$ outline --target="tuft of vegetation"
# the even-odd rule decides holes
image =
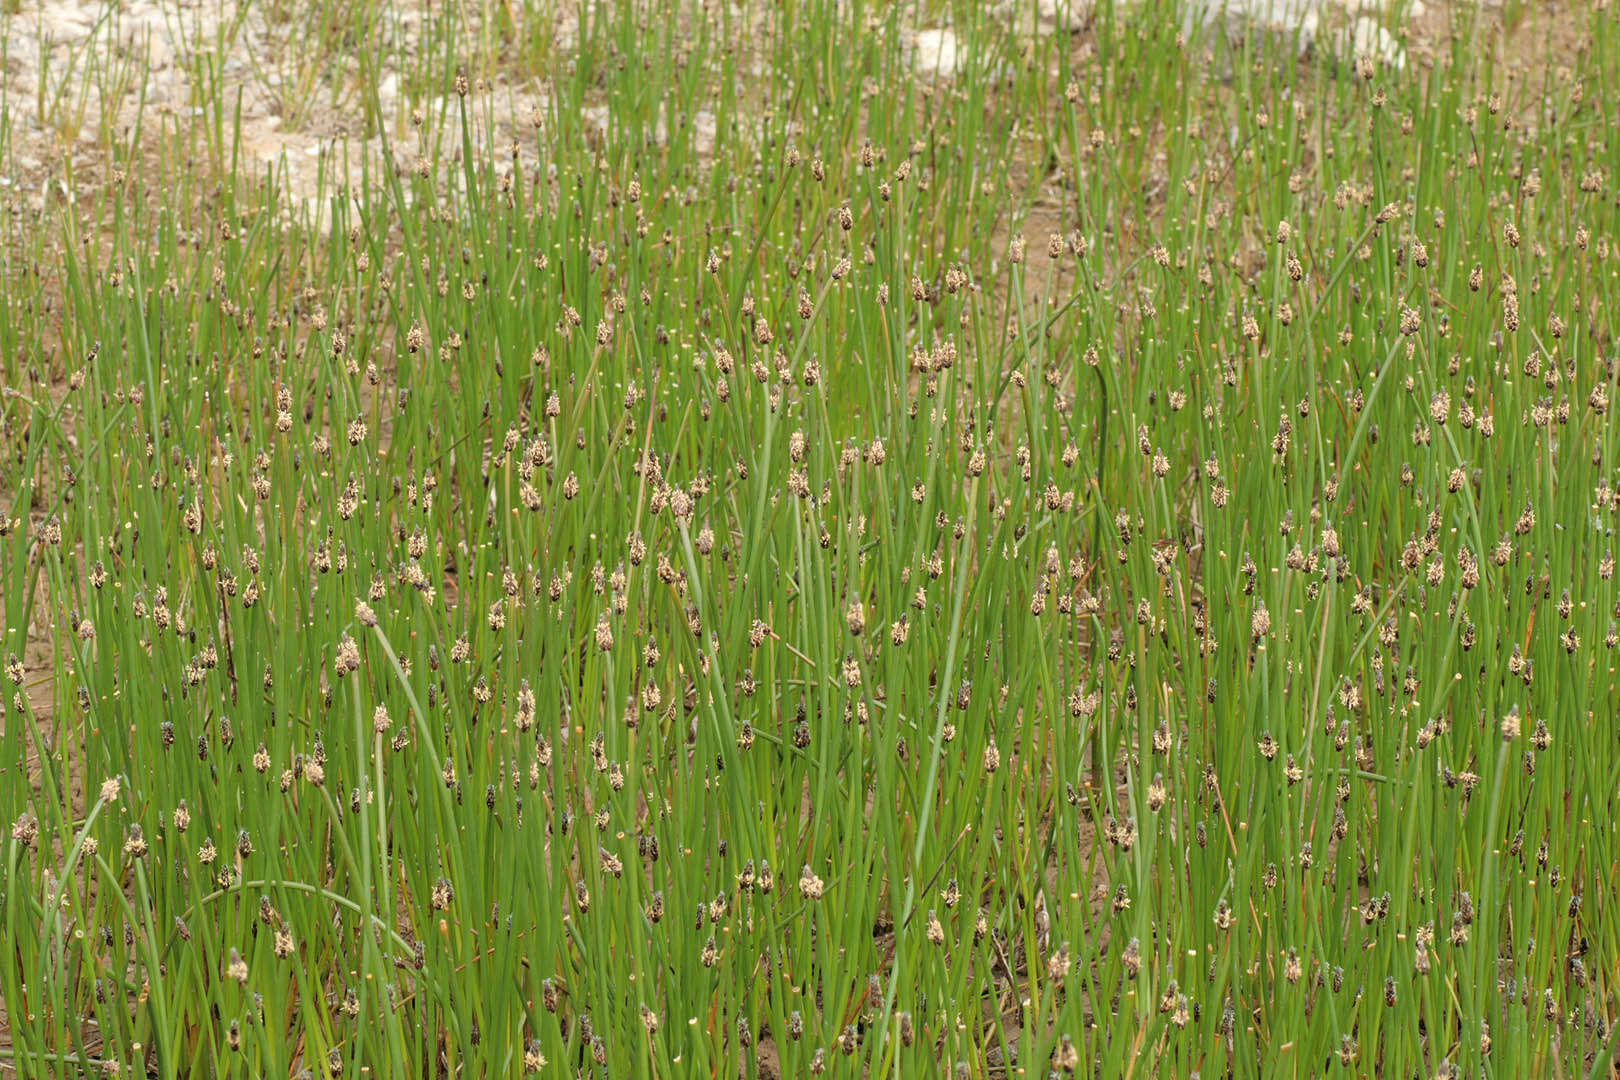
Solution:
[[[260,2],[208,21],[190,7],[132,39],[118,5],[62,46],[13,0],[0,24],[0,70],[22,55],[38,78],[0,88],[0,824],[0,1071],[25,1076],[1444,1076],[1612,1076],[1620,958],[1615,533],[1620,12],[1600,1],[1561,13],[1401,3],[1372,30],[1326,12],[1313,38],[1152,0],[1088,8],[894,0],[587,0],[575,5]]]

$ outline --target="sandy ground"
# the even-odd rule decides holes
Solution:
[[[223,120],[228,137],[239,116],[239,150],[249,172],[274,174],[294,215],[305,211],[317,220],[323,208],[316,198],[323,170],[328,177],[327,192],[360,179],[363,164],[375,171],[382,161],[382,138],[366,134],[364,85],[374,79],[378,95],[371,105],[390,133],[397,157],[408,163],[419,147],[418,118],[452,145],[460,143],[460,110],[449,85],[427,93],[406,91],[410,48],[377,59],[375,73],[363,73],[359,57],[338,49],[341,64],[315,69],[303,40],[310,25],[272,24],[273,5],[210,0],[113,0],[109,3],[21,0],[19,11],[0,17],[0,52],[11,132],[8,160],[0,160],[0,199],[10,193],[38,206],[71,165],[74,175],[96,176],[109,142],[127,146],[138,119],[146,133]],[[493,127],[475,120],[478,145],[504,142],[542,122],[546,103],[536,79],[472,86],[494,117]],[[426,3],[397,5],[384,34],[406,44],[420,36],[429,9]],[[563,48],[573,39],[570,5],[551,5],[547,34]],[[231,115],[212,118],[205,102],[222,101]]]
[[[65,0],[20,0],[14,13],[0,16],[6,104],[12,123],[11,161],[0,164],[0,186],[23,192],[61,161],[97,151],[108,131],[121,136],[133,125],[142,101],[148,116],[180,120],[203,118],[205,100],[240,101],[241,149],[257,169],[279,168],[295,201],[312,197],[323,157],[342,173],[344,153],[351,159],[346,171],[357,175],[362,156],[379,157],[380,139],[362,137],[362,73],[356,56],[344,55],[343,70],[312,73],[299,58],[307,25],[271,24],[271,5],[209,0],[115,0],[106,4]],[[1197,17],[1207,22],[1224,16],[1234,26],[1249,24],[1299,31],[1301,43],[1309,46],[1329,24],[1350,27],[1354,48],[1403,63],[1402,47],[1377,20],[1379,0],[1223,0],[1194,0]],[[443,88],[436,95],[408,94],[401,89],[406,75],[387,57],[378,60],[376,107],[398,141],[409,144],[411,111],[457,119]],[[1093,17],[1092,0],[1001,0],[994,12],[1026,34],[1079,32]],[[537,80],[486,87],[496,106],[496,138],[523,129],[544,113],[546,102]],[[925,27],[913,32],[913,60],[921,73],[949,77],[956,72],[960,49],[950,27]],[[397,8],[387,33],[406,43],[418,34],[429,8],[407,4]],[[548,34],[565,49],[575,33],[568,5],[550,5]]]
[[[381,34],[400,48],[383,50],[372,73],[340,45],[327,53],[341,60],[317,69],[307,37],[313,32],[341,33],[342,27],[309,25],[304,6],[276,0],[244,5],[226,0],[0,0],[0,48],[10,143],[0,142],[0,202],[20,198],[36,208],[50,195],[75,199],[62,178],[72,175],[79,187],[103,174],[109,145],[129,145],[139,118],[145,142],[164,127],[180,131],[190,123],[235,125],[239,101],[240,149],[250,169],[277,177],[291,214],[320,224],[325,206],[316,196],[324,170],[328,191],[359,182],[363,164],[375,171],[382,158],[382,139],[366,131],[364,84],[376,82],[375,107],[402,162],[409,164],[425,129],[460,143],[459,116],[450,87],[409,87],[413,43],[435,10],[427,0],[405,0],[389,9]],[[1188,29],[1223,21],[1230,32],[1268,31],[1290,36],[1304,50],[1371,56],[1398,68],[1427,54],[1427,43],[1445,34],[1444,0],[1189,0]],[[475,144],[501,147],[546,119],[547,99],[539,78],[511,71],[500,82],[472,87],[494,121],[476,123]],[[1024,35],[1081,35],[1094,16],[1093,0],[996,0],[991,13]],[[922,77],[945,80],[955,78],[962,56],[960,42],[949,24],[914,27],[908,36],[912,63]],[[518,37],[540,35],[564,55],[576,36],[572,2],[511,6]],[[714,117],[697,116],[698,141],[713,146]],[[477,37],[481,7],[466,4],[469,37]],[[232,116],[209,117],[207,102],[226,101]],[[606,108],[586,111],[587,125],[605,126]],[[416,114],[429,120],[423,130],[412,124]],[[543,20],[544,25],[520,25],[523,19]]]

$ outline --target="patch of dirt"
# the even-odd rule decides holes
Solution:
[[[756,1063],[760,1080],[780,1080],[782,1075],[779,1054],[774,1040],[768,1037],[763,1037],[758,1040],[756,1052]]]
[[[21,9],[1,22],[7,85],[40,90],[8,94],[7,108],[12,130],[9,159],[0,165],[0,192],[8,191],[33,208],[43,205],[55,184],[70,202],[84,201],[110,170],[114,147],[126,150],[138,129],[144,139],[161,139],[161,130],[201,129],[211,159],[197,163],[223,175],[237,153],[239,171],[251,177],[272,174],[291,214],[327,228],[326,195],[359,186],[363,167],[380,176],[384,125],[405,161],[424,148],[424,127],[453,148],[462,145],[457,86],[412,91],[403,84],[411,61],[408,51],[384,56],[376,71],[365,71],[359,55],[344,48],[342,25],[306,26],[274,21],[275,5],[242,6],[215,0],[174,4],[156,0],[131,0],[120,7],[47,0]],[[474,78],[464,88],[489,99],[467,113],[494,121],[476,120],[476,145],[494,147],[535,126],[548,104],[536,79],[528,76],[493,85]],[[425,3],[401,8],[387,35],[406,42],[421,37],[423,23],[438,16]],[[549,36],[562,44],[572,40],[575,25],[571,4],[545,9]],[[361,87],[373,82],[377,93],[370,101]],[[317,38],[335,34],[338,43]]]

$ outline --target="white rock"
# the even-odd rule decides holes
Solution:
[[[959,48],[955,32],[949,28],[917,30],[913,45],[913,65],[920,74],[947,79],[954,76],[959,66]]]
[[[1227,0],[1225,7],[1228,16],[1236,15],[1254,23],[1269,27],[1291,28],[1310,16],[1318,15],[1323,5],[1320,0]]]
[[[1393,13],[1399,5],[1399,0],[1343,0],[1343,7],[1349,14],[1373,17]],[[1408,0],[1403,13],[1408,17],[1418,19],[1422,18],[1427,14],[1428,8],[1424,0]]]
[[[988,8],[992,18],[1008,26],[1014,33],[1027,35],[1057,32],[1072,33],[1082,29],[1089,24],[1095,14],[1096,0],[1033,0],[998,0]],[[1116,0],[1116,10],[1122,11],[1133,5],[1137,0]]]
[[[1061,31],[1071,32],[1080,30],[1088,23],[1094,14],[1095,6],[1094,0],[1038,0],[1038,13],[1042,24]]]
[[[1189,31],[1204,30],[1223,18],[1227,34],[1234,36],[1261,31],[1267,31],[1295,41],[1301,53],[1311,46],[1318,33],[1326,0],[1189,0],[1185,15]]]
[[[717,136],[717,123],[715,115],[710,110],[698,110],[692,118],[693,132],[693,148],[700,158],[712,157]]]
[[[1356,18],[1351,30],[1352,48],[1355,57],[1368,56],[1397,69],[1404,68],[1405,56],[1401,45],[1377,20],[1364,16]]]

